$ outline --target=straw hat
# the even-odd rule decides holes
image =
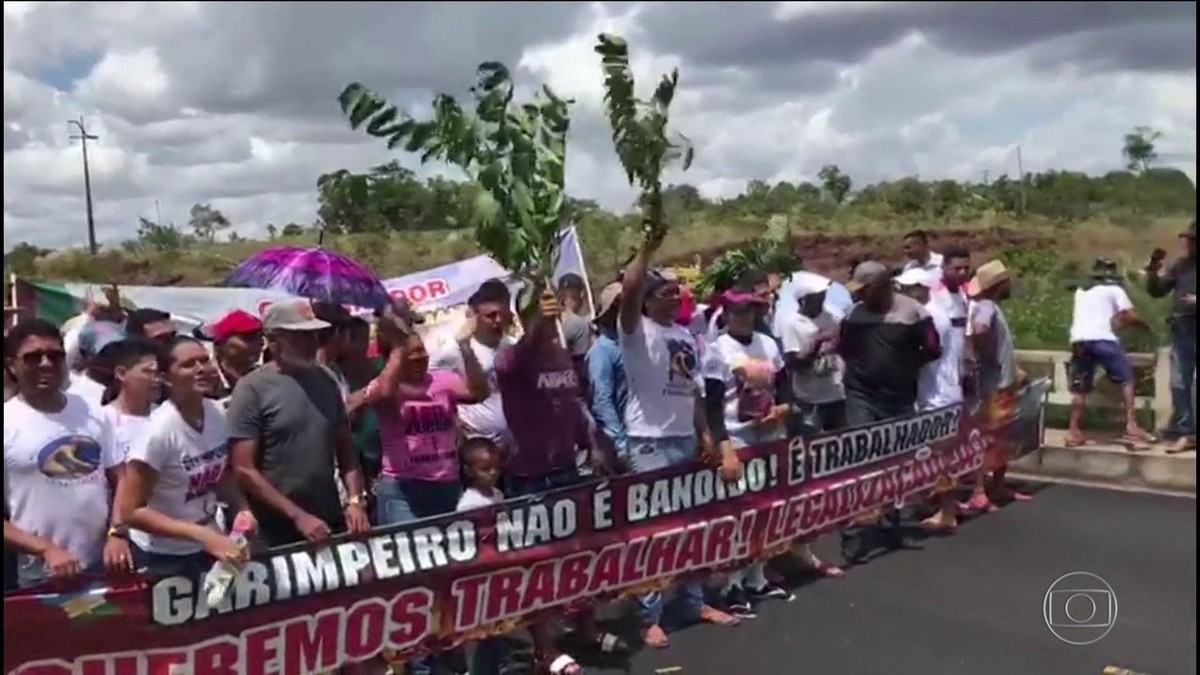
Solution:
[[[993,260],[979,267],[967,285],[966,290],[968,296],[974,298],[1010,279],[1010,274],[1002,262],[998,260]]]

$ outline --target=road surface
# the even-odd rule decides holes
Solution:
[[[886,673],[890,675],[1055,675],[1098,674],[1110,664],[1153,675],[1196,674],[1196,504],[1194,500],[1064,486],[1048,486],[1030,503],[1017,504],[965,525],[955,537],[923,541],[924,549],[883,554],[838,580],[821,580],[799,587],[795,602],[764,604],[759,617],[736,628],[694,627],[672,634],[672,646],[664,651],[640,653],[618,668],[590,667],[588,673],[632,673],[638,675],[790,675],[804,673]],[[1111,633],[1090,646],[1071,646],[1057,639],[1047,628],[1042,609],[1047,589],[1061,574],[1088,571],[1107,581],[1117,598],[1117,617]],[[832,554],[829,542],[822,542],[817,551]]]

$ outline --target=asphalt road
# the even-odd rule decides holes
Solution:
[[[1099,674],[1109,664],[1152,675],[1196,674],[1196,501],[1068,486],[1046,486],[1032,502],[1014,505],[964,525],[954,537],[923,541],[923,549],[885,553],[850,571],[844,579],[801,582],[795,602],[763,604],[757,618],[731,630],[699,625],[673,633],[669,650],[639,653],[616,668],[589,667],[588,673],[699,675],[790,675],[802,673],[886,673],[890,675],[1054,675]],[[1072,646],[1057,639],[1048,629],[1042,613],[1046,591],[1063,574],[1088,571],[1107,581],[1117,599],[1117,618],[1110,633],[1090,646]],[[817,550],[836,560],[835,545],[822,541]]]

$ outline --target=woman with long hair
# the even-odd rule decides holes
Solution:
[[[199,578],[216,560],[237,565],[245,560],[246,551],[216,527],[218,497],[239,512],[237,529],[252,530],[253,522],[227,468],[228,460],[227,429],[221,405],[207,397],[213,381],[214,365],[207,349],[195,338],[176,337],[165,350],[163,367],[168,398],[152,415],[128,453],[126,468],[116,506],[121,526],[128,529],[138,567],[155,576],[183,575]]]

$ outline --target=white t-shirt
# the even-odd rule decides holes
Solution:
[[[674,323],[664,327],[643,315],[632,335],[619,330],[619,338],[628,387],[629,396],[625,411],[627,436],[639,438],[691,437],[695,435],[694,417],[696,401],[702,386],[699,360],[695,340],[687,329]]]
[[[167,402],[152,414],[143,432],[130,450],[127,460],[143,462],[158,472],[158,479],[148,502],[149,507],[169,517],[192,523],[214,525],[218,505],[215,489],[226,470],[228,458],[228,435],[224,412],[216,402],[205,399],[203,429],[198,431],[188,424],[173,404]],[[168,555],[186,555],[202,550],[201,545],[193,541],[167,538],[134,530],[130,534],[131,540],[144,550]]]
[[[458,418],[468,435],[483,436],[497,442],[503,442],[508,436],[508,425],[503,412],[502,399],[497,380],[495,363],[498,350],[481,343],[472,337],[468,343],[488,380],[491,393],[487,399],[477,404],[458,404]],[[452,342],[441,351],[430,368],[448,369],[456,371],[465,378],[466,374],[458,341]],[[501,340],[499,347],[515,344],[515,340],[505,335]]]
[[[475,488],[467,488],[461,495],[457,505],[456,511],[461,512],[489,506],[500,503],[505,499],[499,489],[494,489],[490,497],[485,495]]]
[[[1070,332],[1070,341],[1074,343],[1086,341],[1119,341],[1111,322],[1117,314],[1133,309],[1133,304],[1125,290],[1117,284],[1100,284],[1087,289],[1077,289],[1075,293],[1073,317]]]
[[[727,432],[733,434],[751,426],[752,422],[743,420],[739,413],[746,398],[757,395],[760,400],[774,401],[775,375],[784,368],[782,356],[774,339],[767,335],[755,332],[747,345],[727,334],[722,334],[705,349],[704,378],[723,381],[725,386],[724,420]],[[753,371],[758,371],[753,375],[747,375]]]
[[[958,403],[963,400],[962,377],[962,340],[958,340],[959,345],[956,350],[956,333],[961,332],[954,327],[951,319],[941,303],[932,298],[926,306],[938,335],[942,350],[940,358],[922,367],[918,379],[918,393],[917,406],[919,410],[929,410]]]
[[[120,464],[112,429],[99,408],[92,406],[77,396],[67,394],[65,407],[57,413],[49,414],[34,410],[18,396],[4,403],[4,496],[11,522],[24,531],[44,538],[76,556],[86,568],[99,565],[110,522],[111,497],[105,471]],[[23,579],[35,580],[43,575],[44,568],[29,556],[21,555],[19,564]]]
[[[908,271],[912,269],[920,269],[933,274],[940,279],[943,273],[944,261],[944,255],[933,251],[929,251],[927,260],[923,262],[910,259],[905,262],[902,271]]]
[[[116,453],[123,463],[129,452],[134,442],[140,437],[150,420],[150,416],[129,415],[121,412],[112,403],[102,409],[105,418],[112,427]]]
[[[844,365],[836,350],[839,336],[839,322],[827,311],[823,310],[816,318],[810,318],[797,311],[781,322],[781,338],[784,354],[796,354],[802,357],[818,354],[810,368],[792,372],[792,389],[799,403],[820,404],[845,400],[843,384]]]
[[[66,392],[78,396],[91,405],[98,409],[102,408],[102,402],[104,394],[106,390],[105,386],[94,380],[84,373],[71,373],[69,385]]]

